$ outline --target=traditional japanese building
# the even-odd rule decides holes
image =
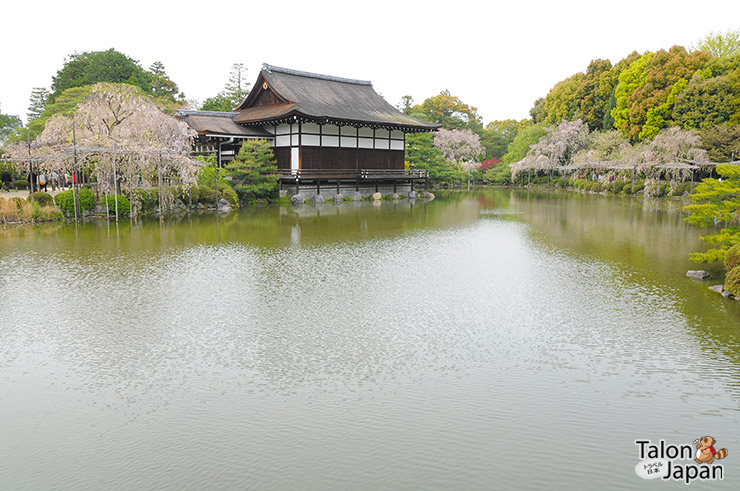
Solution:
[[[198,132],[196,152],[215,152],[219,162],[230,160],[244,138],[267,138],[273,146],[283,186],[311,186],[320,191],[322,185],[351,185],[357,190],[370,184],[377,189],[380,184],[398,186],[426,178],[425,172],[404,169],[405,155],[405,134],[435,130],[440,126],[407,116],[385,101],[373,88],[371,82],[303,72],[265,64],[248,96],[234,112],[182,111],[177,115]]]

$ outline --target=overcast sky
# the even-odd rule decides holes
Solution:
[[[0,13],[4,44],[0,53],[0,110],[25,118],[32,87],[50,87],[52,79],[70,53],[114,48],[138,61],[145,69],[158,60],[189,99],[203,100],[223,90],[232,63],[244,63],[253,83],[263,63],[318,73],[373,81],[374,88],[395,106],[408,93],[417,103],[446,89],[466,103],[477,107],[484,121],[526,118],[534,100],[545,95],[556,82],[585,69],[593,58],[606,58],[615,63],[635,50],[641,53],[681,45],[687,47],[710,32],[740,28],[740,1],[626,0],[611,2],[567,0],[387,1],[232,0],[159,2],[134,0],[114,2],[41,0],[3,2]]]

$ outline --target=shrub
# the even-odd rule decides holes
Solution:
[[[199,188],[196,184],[192,186],[182,185],[178,186],[174,189],[173,195],[175,199],[179,199],[187,205],[191,197],[193,203],[197,203],[199,195]]]
[[[14,182],[14,186],[16,190],[23,190],[28,188],[28,182],[25,180],[19,179]]]
[[[53,203],[49,206],[42,206],[37,203],[39,202],[32,202],[33,208],[32,216],[35,221],[50,221],[63,219],[64,216],[60,209],[56,207]]]
[[[740,297],[740,266],[736,266],[728,272],[725,281],[723,288],[731,293],[736,297]]]
[[[28,221],[32,220],[34,207],[24,199],[18,197],[14,197],[9,199],[0,198],[0,221],[11,222],[24,221]]]
[[[130,200],[126,197],[122,195],[117,195],[118,203],[118,211],[119,215],[126,215],[130,214],[131,209],[131,205]],[[116,195],[108,195],[103,197],[102,206],[104,207],[107,205],[110,214],[115,214],[116,206]]]
[[[625,187],[628,185],[631,187],[631,182],[621,181],[614,181],[610,187],[610,189],[613,189],[614,194],[618,194],[623,192]]]
[[[725,253],[724,259],[724,263],[726,271],[730,271],[736,268],[740,263],[740,244],[736,244],[728,249]]]
[[[56,204],[67,216],[74,215],[75,206],[74,199],[74,190],[69,190],[57,194],[54,198]],[[91,210],[95,205],[95,194],[90,189],[82,188],[79,193],[81,211]]]
[[[136,188],[129,193],[129,202],[138,203],[140,212],[145,213],[152,212],[158,204],[159,196],[157,188],[146,189],[140,188]]]
[[[213,187],[214,184],[215,172],[213,164],[200,167],[197,174],[197,185],[201,187]],[[220,168],[219,171],[218,178],[219,184],[227,184],[228,182],[224,179],[227,173],[226,168]]]
[[[682,184],[677,184],[672,190],[671,192],[672,196],[683,196],[684,194],[689,192],[691,187],[691,183],[680,183]]]
[[[14,221],[18,218],[19,214],[18,206],[15,201],[11,199],[7,199],[0,197],[0,222]]]
[[[644,189],[645,185],[644,186],[644,182],[635,182],[634,188],[634,192],[633,193],[633,188],[631,182],[626,186],[625,187],[623,192],[626,194],[636,194],[640,191]]]
[[[37,202],[39,206],[54,206],[54,199],[49,193],[43,192],[34,192],[32,199],[29,195],[29,200]]]
[[[202,204],[206,206],[214,206],[216,197],[215,189],[213,187],[203,186],[199,186],[197,191],[198,197],[197,202]],[[195,192],[193,200],[195,203]]]
[[[239,199],[235,190],[231,186],[219,184],[219,198],[225,199],[233,208],[238,206]]]

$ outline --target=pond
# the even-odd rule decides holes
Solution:
[[[725,485],[739,486],[740,416],[740,305],[709,291],[708,284],[687,279],[688,253],[705,247],[698,238],[706,231],[685,224],[679,202],[498,189],[439,195],[435,201],[364,203],[240,210],[225,217],[194,215],[177,219],[57,224],[0,229],[0,489],[522,489],[582,488],[627,489],[660,485],[637,478],[638,439],[682,445],[709,434],[730,454],[723,462]]]

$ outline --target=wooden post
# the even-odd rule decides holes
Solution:
[[[72,127],[73,131],[73,181],[74,189],[75,217],[77,221],[81,216],[81,211],[79,195],[79,187],[78,164],[77,160],[76,137],[76,128],[74,120]]]
[[[117,224],[119,220],[118,199],[117,197],[118,193],[117,168],[116,160],[114,160],[114,188],[115,210],[116,222]]]
[[[215,196],[215,205],[218,209],[219,198],[218,189],[218,165],[220,165],[221,157],[221,143],[219,143],[218,157],[214,163],[214,174]]]
[[[30,199],[33,200],[34,194],[35,181],[33,173],[32,157],[31,153],[30,136],[30,129],[27,129],[27,143],[29,159],[29,189]],[[73,123],[73,133],[74,131],[74,121]]]

